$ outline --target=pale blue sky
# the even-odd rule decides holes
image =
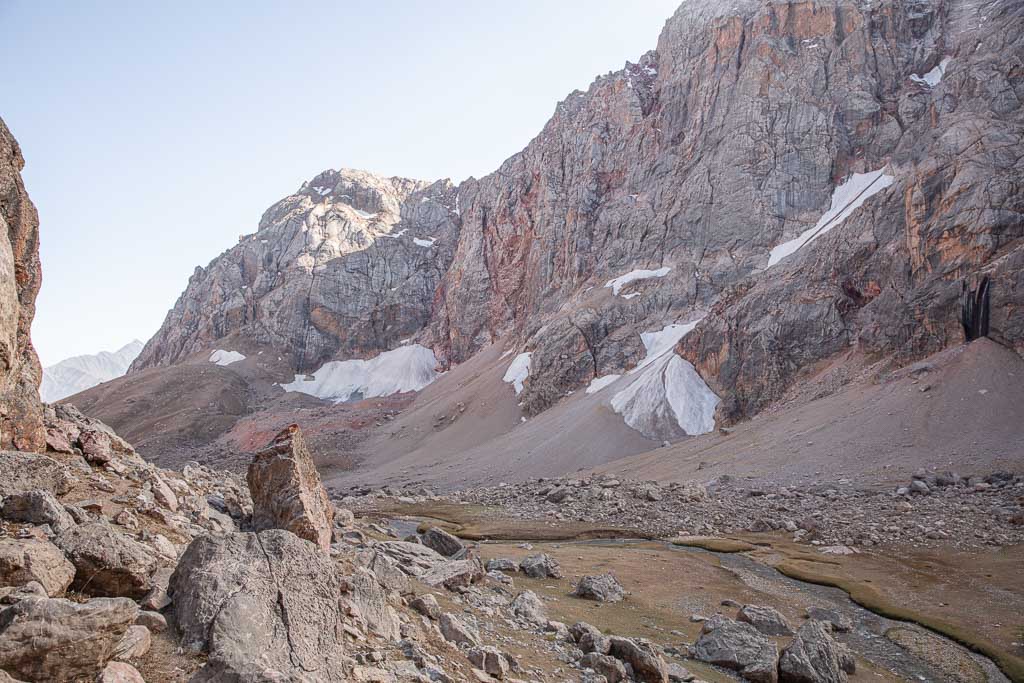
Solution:
[[[32,335],[44,365],[68,356],[114,349],[136,337],[145,341],[155,332],[197,265],[203,265],[254,229],[263,210],[324,169],[344,166],[428,180],[486,175],[538,133],[560,99],[656,46],[657,35],[680,0],[563,0],[391,2],[54,2],[42,0],[0,0],[0,63],[5,66],[0,111],[26,155],[25,183],[40,212],[44,282]]]

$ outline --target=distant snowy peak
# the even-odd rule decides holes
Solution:
[[[141,351],[144,345],[141,341],[135,340],[116,351],[72,357],[44,369],[40,390],[41,399],[47,403],[52,403],[81,392],[100,384],[122,376],[127,372],[128,368]]]

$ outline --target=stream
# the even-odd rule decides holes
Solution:
[[[953,678],[919,655],[903,647],[886,636],[889,629],[898,628],[914,633],[921,639],[936,645],[933,649],[945,661],[966,660],[973,661],[989,683],[1011,683],[993,661],[982,655],[973,652],[952,640],[913,623],[898,621],[881,616],[857,604],[841,589],[806,582],[788,577],[777,570],[742,553],[721,553],[698,548],[674,545],[668,542],[642,539],[593,540],[563,541],[552,544],[563,547],[577,545],[600,546],[627,551],[631,546],[656,544],[671,552],[713,555],[723,568],[732,573],[750,588],[767,594],[800,597],[799,603],[837,611],[849,619],[854,627],[848,632],[836,634],[837,639],[849,646],[856,654],[879,668],[884,669],[905,680],[932,683],[944,683],[951,680],[966,683],[972,683],[978,678],[962,677]],[[399,539],[415,534],[418,527],[426,518],[391,518],[387,524]],[[517,541],[502,541],[513,544]]]

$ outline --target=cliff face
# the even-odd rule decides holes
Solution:
[[[676,347],[720,398],[717,418],[726,422],[755,414],[817,363],[852,347],[904,362],[962,340],[958,320],[961,288],[992,278],[992,337],[1022,351],[1022,120],[1024,7],[1011,1],[939,0],[828,1],[687,0],[666,24],[656,49],[561,102],[540,135],[491,175],[452,187],[344,171],[324,173],[266,212],[259,229],[197,274],[133,369],[172,364],[230,334],[280,350],[300,373],[312,371],[328,360],[371,356],[412,338],[431,347],[443,366],[460,363],[499,338],[533,354],[520,401],[528,413],[538,413],[594,378],[634,368],[648,350],[639,333],[703,319]],[[634,279],[617,292],[605,283],[626,274]],[[798,249],[785,246],[797,237],[814,241]],[[874,178],[869,187],[851,191],[862,178]]]
[[[266,211],[255,234],[243,236],[238,244],[204,268],[198,268],[161,328],[132,366],[132,370],[172,364],[228,335],[236,335],[243,348],[247,343],[270,346],[287,356],[297,371],[312,371],[329,359],[361,357],[394,347],[420,330],[431,315],[434,290],[450,259],[458,236],[455,189],[447,180],[431,184],[400,178],[384,178],[360,171],[326,171]]]
[[[41,376],[41,368],[30,338],[30,328],[35,312],[35,302],[41,282],[41,272],[38,252],[38,214],[26,192],[20,175],[24,162],[20,148],[4,122],[0,118],[0,449],[45,451],[45,435],[38,389]]]
[[[636,332],[710,313],[681,347],[724,400],[718,414],[726,420],[751,415],[786,390],[801,370],[858,342],[869,352],[910,359],[962,340],[957,323],[960,287],[988,273],[993,279],[993,336],[1020,349],[1021,127],[1022,9],[1018,3],[930,2],[718,2],[690,0],[668,21],[655,52],[564,101],[539,137],[492,176],[460,186],[463,226],[459,249],[443,284],[444,299],[434,329],[441,356],[459,363],[487,341],[511,332],[534,351],[532,380],[523,402],[540,410],[593,376],[617,371],[637,359]],[[772,248],[813,227],[830,205],[835,187],[850,175],[884,169],[895,181],[828,235],[766,271]],[[633,269],[666,267],[671,273],[645,285],[645,294],[631,299],[590,294],[608,279]]]

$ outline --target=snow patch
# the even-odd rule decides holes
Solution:
[[[353,211],[361,218],[369,220],[377,217],[379,215],[376,213],[370,213],[353,207]]]
[[[815,226],[805,231],[795,238],[774,247],[769,254],[768,269],[785,258],[840,224],[870,197],[893,184],[895,180],[893,176],[884,174],[885,168],[863,174],[853,174],[847,181],[836,187],[833,193],[830,208],[818,221]]]
[[[661,330],[640,334],[648,355],[630,374],[638,377],[624,389],[615,394],[611,400],[611,408],[623,417],[627,425],[651,438],[658,438],[672,432],[676,426],[689,436],[713,431],[715,410],[720,400],[698,374],[693,365],[673,352],[674,347],[682,338],[696,327],[699,320],[691,323],[670,325]]]
[[[941,60],[939,64],[928,72],[923,75],[912,74],[909,79],[914,82],[928,87],[933,88],[940,83],[951,60],[951,57],[946,57]]]
[[[397,239],[404,235],[408,230],[408,228],[404,228],[396,233],[384,234],[379,236],[384,237],[395,239]]]
[[[433,382],[440,375],[436,370],[437,360],[432,350],[417,344],[413,344],[385,352],[369,360],[358,359],[327,362],[308,379],[303,375],[296,375],[293,382],[279,385],[285,390],[303,393],[339,403],[356,398],[380,397],[403,392],[418,391]]]
[[[414,238],[413,240],[416,245],[427,248],[432,247],[436,241],[436,238],[430,238],[426,239]]]
[[[531,364],[532,352],[526,352],[518,355],[514,358],[503,377],[504,382],[513,384],[516,396],[523,391],[523,383],[529,376],[531,368]]]
[[[214,350],[209,357],[209,362],[217,364],[217,365],[226,366],[239,361],[244,360],[246,356],[236,351]]]
[[[588,386],[585,392],[588,395],[596,393],[613,383],[622,376],[619,374],[611,374],[600,377],[595,377]]]
[[[663,267],[656,270],[634,270],[626,274],[608,281],[604,287],[613,289],[613,295],[618,296],[621,289],[633,282],[653,278],[660,278],[665,276],[671,271],[671,267]]]

